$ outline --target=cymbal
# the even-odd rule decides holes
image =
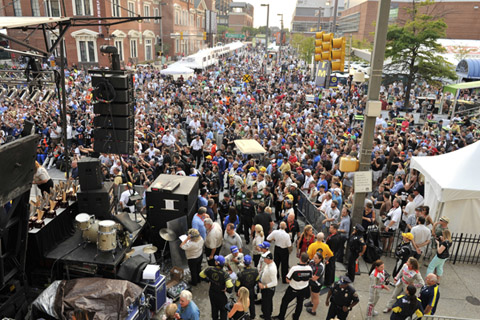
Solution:
[[[160,237],[167,241],[174,241],[176,238],[176,233],[171,230],[166,228],[162,228],[159,233]]]
[[[156,246],[151,246],[143,248],[143,252],[147,254],[152,254],[156,253],[158,249],[157,248]]]

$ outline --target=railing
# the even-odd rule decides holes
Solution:
[[[312,202],[310,202],[306,194],[299,190],[300,195],[300,199],[298,207],[298,212],[304,217],[306,224],[310,224],[313,228],[315,233],[322,231],[322,221],[325,217],[317,208]]]
[[[456,262],[478,264],[480,259],[480,235],[476,235],[460,233],[460,234],[457,233],[452,236],[452,245],[450,253],[450,260],[455,264]]]

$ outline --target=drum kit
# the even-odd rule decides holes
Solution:
[[[173,241],[177,239],[177,237],[174,231],[170,229],[166,228],[162,228],[159,233],[160,237],[165,241],[161,254],[161,256],[160,265],[164,266],[165,254],[166,246],[169,241]]]
[[[115,258],[114,254],[118,244],[117,237],[117,231],[122,229],[120,225],[111,220],[106,220],[100,221],[96,220],[94,216],[86,213],[80,213],[75,217],[77,228],[82,231],[82,237],[85,242],[84,248],[87,243],[96,243],[97,249],[97,253],[94,259],[97,257],[100,252],[111,252],[114,260]]]

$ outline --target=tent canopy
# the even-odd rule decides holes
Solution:
[[[480,158],[480,141],[472,144],[453,152],[442,155],[429,157],[413,157],[411,163],[411,168],[415,169],[421,172],[431,184],[438,202],[442,202],[473,199],[480,199],[480,172],[478,163]]]
[[[71,18],[51,17],[0,17],[0,29],[4,29],[24,27],[32,26],[42,24],[51,23],[55,23],[63,21],[67,21]]]
[[[452,94],[456,94],[457,90],[465,89],[480,88],[480,81],[473,81],[475,82],[470,82],[455,84],[449,85],[444,87],[443,92],[451,92]]]
[[[177,75],[184,74],[182,75],[189,74],[193,74],[194,72],[194,70],[179,64],[171,64],[167,69],[161,70],[160,74],[161,73],[163,75]]]
[[[240,151],[243,154],[262,154],[266,153],[266,151],[256,140],[252,139],[241,139],[239,140],[235,140],[234,142],[236,146]]]

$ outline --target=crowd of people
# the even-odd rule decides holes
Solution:
[[[451,242],[447,217],[433,222],[423,201],[424,181],[418,172],[408,167],[412,156],[433,156],[453,151],[479,140],[479,130],[468,116],[436,121],[429,117],[419,123],[413,112],[433,111],[434,106],[422,104],[414,98],[411,106],[404,106],[404,86],[396,82],[381,87],[382,110],[388,110],[388,115],[377,117],[371,161],[374,190],[366,202],[361,224],[353,226],[350,220],[353,193],[353,173],[339,171],[339,161],[344,156],[358,157],[366,98],[365,86],[348,81],[330,89],[317,89],[306,64],[297,57],[293,49],[284,47],[277,62],[265,57],[263,48],[249,48],[221,60],[218,66],[198,73],[189,79],[163,77],[154,67],[140,67],[135,70],[136,120],[134,151],[132,155],[99,155],[105,179],[119,184],[128,182],[147,188],[160,173],[199,177],[201,186],[198,207],[186,240],[182,242],[192,276],[191,285],[195,286],[203,279],[210,281],[212,319],[241,319],[247,312],[252,319],[256,317],[254,303],[261,295],[262,319],[272,319],[272,301],[278,281],[289,284],[276,319],[284,319],[289,302],[297,298],[294,319],[299,319],[306,298],[311,297],[305,310],[314,316],[320,303],[320,288],[329,287],[327,298],[328,316],[344,319],[360,299],[351,284],[355,281],[357,259],[366,253],[367,243],[378,230],[379,237],[373,243],[386,254],[394,253],[398,260],[390,282],[395,285],[394,294],[385,311],[393,311],[391,319],[402,319],[416,311],[433,314],[438,298],[430,306],[421,296],[418,302],[416,291],[424,282],[418,271],[419,262],[434,253],[428,269],[426,288],[438,285]],[[59,101],[2,101],[0,144],[20,137],[25,120],[35,122],[35,131],[42,136],[37,149],[37,168],[72,168],[71,178],[78,178],[77,159],[93,154],[93,116],[91,79],[86,71],[73,68],[67,71],[67,105],[66,146],[62,138]],[[388,289],[388,275],[381,260],[374,260],[370,274],[371,283],[367,317],[374,316],[380,290]],[[308,220],[301,229],[299,205],[304,200],[315,205],[322,220],[321,230],[315,230]],[[266,154],[260,159],[240,154],[233,143],[237,139],[254,139],[265,148]],[[439,89],[420,82],[411,89],[413,97],[436,95],[439,101],[442,94]],[[181,319],[198,319],[199,314],[186,307],[194,302],[187,291],[181,298],[177,312],[189,312]],[[346,262],[347,274],[335,283],[335,262]],[[236,289],[239,297],[229,314],[225,307],[228,301],[226,293]],[[38,183],[51,183],[44,169],[39,169]],[[300,263],[296,266],[289,266],[288,256],[294,251]],[[444,97],[445,109],[449,108],[453,97],[449,93]],[[252,75],[251,83],[241,82],[244,74]],[[400,232],[402,240],[397,248],[393,246]],[[65,156],[67,149],[72,156],[70,163]]]

